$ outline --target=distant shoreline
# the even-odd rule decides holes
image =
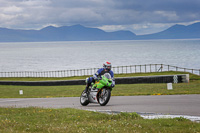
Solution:
[[[38,41],[32,42],[0,42],[0,44],[11,43],[57,43],[62,42],[60,43],[65,42],[116,42],[114,41],[118,42],[123,41],[121,42],[126,41],[162,41],[160,40],[164,41],[177,40],[200,40],[200,38],[192,38],[188,39],[152,39],[138,40],[103,40],[89,41],[46,41],[36,42]]]

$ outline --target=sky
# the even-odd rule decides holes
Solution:
[[[200,22],[200,0],[0,0],[0,27],[16,29],[36,29],[38,30],[50,25],[59,27],[60,26],[69,26],[73,25],[80,24],[87,27],[92,27],[99,28],[106,31],[129,30],[138,35],[144,34],[148,34],[158,32],[166,29],[175,24],[179,24],[188,25],[196,22]]]

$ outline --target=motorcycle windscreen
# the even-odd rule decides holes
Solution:
[[[111,75],[109,73],[105,73],[104,75],[107,79],[111,79]]]

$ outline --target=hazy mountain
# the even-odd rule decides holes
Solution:
[[[144,35],[137,36],[137,39],[187,39],[196,38],[200,38],[200,22],[197,22],[199,23],[195,23],[187,26],[182,25],[178,25],[178,24],[171,27],[163,31],[156,33],[152,34]]]
[[[3,28],[0,28],[0,41],[3,42],[12,42],[36,41],[87,41],[92,40],[90,41],[101,40],[130,40],[135,39],[133,38],[137,36],[135,34],[129,31],[122,31],[110,32],[106,32],[97,28],[89,28],[79,25],[75,25],[73,26],[69,26],[57,27],[49,26],[44,28],[40,30],[15,30]]]
[[[124,31],[106,32],[100,29],[96,28],[90,28],[79,25],[68,26],[58,27],[49,26],[44,28],[40,30],[20,30],[14,29],[0,28],[0,42],[25,42],[46,41],[86,41],[107,40],[132,40],[153,39],[183,39],[196,38],[200,38],[200,23],[195,23],[187,26],[181,25],[175,25],[161,32],[145,35],[138,35],[138,36],[133,33],[129,31]]]

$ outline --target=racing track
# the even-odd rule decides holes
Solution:
[[[106,106],[101,106],[97,104],[89,104],[89,105],[85,107],[81,106],[79,101],[79,97],[74,97],[52,98],[10,98],[8,99],[0,98],[0,107],[31,107],[29,106],[48,108],[74,108],[86,110],[103,110],[108,111],[106,110],[115,111],[135,112],[144,113],[152,113],[177,115],[181,115],[200,116],[200,95],[166,95],[162,96],[112,96],[109,102]]]

